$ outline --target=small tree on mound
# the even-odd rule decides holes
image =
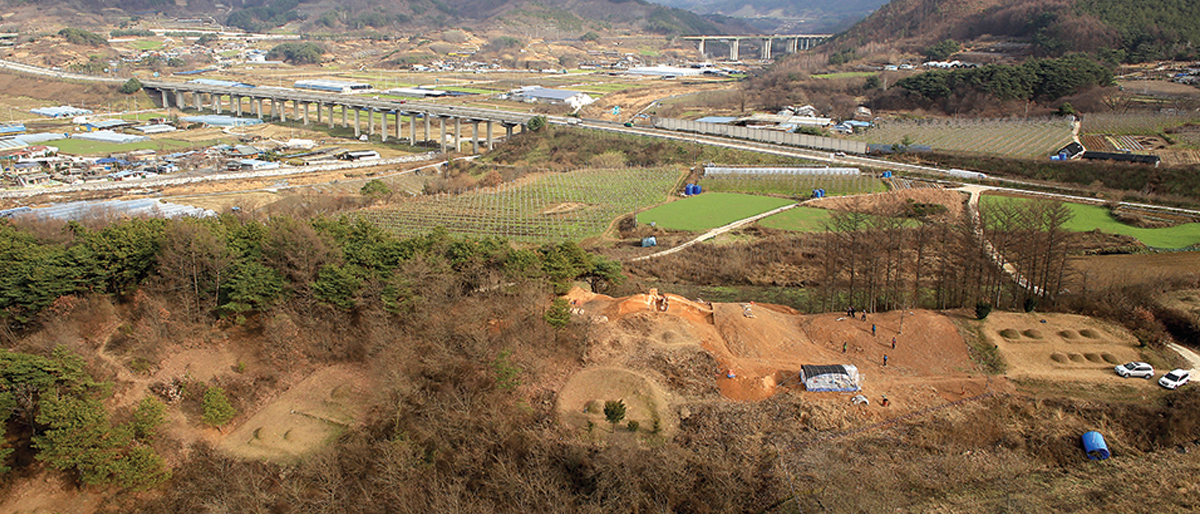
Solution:
[[[531,118],[527,124],[527,128],[532,131],[538,131],[547,126],[547,120],[545,116],[536,116]]]
[[[360,190],[361,195],[373,197],[382,197],[391,194],[391,191],[387,184],[378,179],[374,179],[366,183]]]
[[[211,387],[205,393],[202,401],[203,417],[205,423],[219,428],[227,423],[236,415],[236,411],[229,401],[223,388],[217,387]]]
[[[615,431],[615,426],[623,420],[626,414],[626,407],[622,400],[611,400],[605,402],[604,411],[606,419],[612,425]]]
[[[981,301],[976,303],[975,308],[975,312],[978,320],[983,320],[989,315],[993,308],[990,303]]]
[[[125,82],[119,89],[120,93],[128,95],[133,94],[141,90],[143,86],[140,82],[136,77],[132,77]]]
[[[570,318],[571,314],[568,302],[563,298],[557,298],[553,301],[551,306],[544,315],[544,320],[553,327],[557,329],[564,329],[570,322]]]

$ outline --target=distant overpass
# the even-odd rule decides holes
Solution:
[[[334,108],[339,107],[342,127],[349,127],[352,112],[355,137],[361,136],[363,130],[362,117],[366,117],[368,135],[379,134],[385,142],[389,136],[389,116],[393,119],[394,137],[402,140],[403,116],[409,116],[411,124],[408,134],[410,144],[417,145],[418,118],[423,119],[423,141],[431,141],[431,123],[435,118],[440,124],[439,144],[442,150],[446,151],[447,122],[452,122],[455,146],[460,143],[463,122],[472,124],[473,151],[478,152],[480,147],[480,123],[485,125],[486,138],[483,142],[489,150],[494,146],[493,127],[495,123],[505,128],[506,136],[512,136],[515,126],[523,129],[535,115],[527,113],[372,98],[367,95],[351,95],[271,87],[243,87],[145,80],[142,84],[150,98],[163,107],[209,109],[218,115],[227,110],[237,116],[251,114],[261,119],[300,120],[307,126],[314,118],[311,114],[315,105],[315,122],[335,126]]]
[[[808,34],[786,35],[772,34],[774,35],[710,35],[684,36],[680,39],[698,42],[699,52],[704,56],[707,41],[717,41],[729,43],[729,60],[734,61],[739,61],[739,49],[741,40],[762,40],[761,51],[761,60],[770,60],[772,55],[773,41],[779,39],[786,43],[785,52],[790,54],[803,50],[808,50],[831,38],[832,34]]]

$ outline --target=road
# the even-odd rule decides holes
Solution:
[[[631,262],[635,262],[657,258],[672,254],[699,243],[713,238],[719,235],[762,219],[779,213],[801,205],[799,202],[781,207],[750,217],[735,221],[729,224],[715,228],[697,237],[678,246],[648,255],[632,259]]]
[[[549,117],[550,123],[603,131],[651,137],[809,160],[834,166],[855,166],[938,175],[957,181],[963,181],[948,170],[934,167],[908,164],[856,155],[838,155],[826,151],[805,149],[692,133],[685,133],[646,127],[627,127],[618,123],[563,117]],[[991,190],[1037,195],[1069,202],[1104,203],[1103,200],[1062,193],[1049,193],[1035,190],[1049,187],[1045,184],[999,177],[987,177],[989,181],[1005,184],[1010,187],[991,186]],[[517,113],[492,109],[453,108],[430,103],[410,102],[402,106],[393,105],[392,108],[423,110],[439,115],[487,118],[529,117],[528,113]],[[121,78],[99,77],[32,66],[0,59],[0,68],[26,73],[72,80],[123,83],[126,79]],[[1122,206],[1146,210],[1158,210],[1200,216],[1200,210],[1163,206],[1134,202],[1117,202]],[[312,101],[338,99],[343,102],[348,98],[344,95],[303,92],[304,99]],[[358,99],[357,103],[373,108],[388,102]]]
[[[1176,352],[1188,362],[1190,363],[1193,373],[1200,369],[1200,354],[1198,354],[1192,350],[1175,343],[1167,343],[1168,347]]]

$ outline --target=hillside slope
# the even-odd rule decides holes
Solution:
[[[989,36],[1019,39],[1033,43],[1035,53],[1042,55],[1059,55],[1073,51],[1096,52],[1113,61],[1136,62],[1158,59],[1186,59],[1195,57],[1194,45],[1200,42],[1200,30],[1193,22],[1200,17],[1200,4],[1183,0],[1153,0],[1145,2],[1123,2],[1118,0],[914,0],[893,0],[840,36],[836,42],[843,48],[858,47],[872,43],[891,45],[903,51],[919,51],[932,43],[946,39],[968,42]]]

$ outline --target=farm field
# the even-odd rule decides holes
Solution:
[[[1183,112],[1173,113],[1149,112],[1140,113],[1105,113],[1089,114],[1084,117],[1081,123],[1081,133],[1088,134],[1137,135],[1156,135],[1169,128],[1181,126],[1190,123],[1200,123],[1200,113]]]
[[[763,196],[716,192],[703,194],[665,204],[637,214],[638,224],[654,223],[658,226],[667,229],[694,231],[707,230],[793,203],[792,200]]]
[[[1066,203],[1075,216],[1065,224],[1068,230],[1079,232],[1095,230],[1134,237],[1151,248],[1176,249],[1200,244],[1200,223],[1188,223],[1166,228],[1142,228],[1124,224],[1113,218],[1107,209],[1100,206],[1071,203]],[[1004,202],[1018,202],[1031,201],[1027,199],[993,195],[984,195],[981,200],[982,209],[986,210],[989,205],[994,205]]]
[[[176,151],[190,148],[210,146],[217,143],[217,141],[209,141],[193,142],[170,139],[156,139],[151,141],[122,144],[118,144],[74,139],[55,140],[47,144],[58,147],[60,152],[65,154],[86,155],[95,155],[146,149],[153,149],[159,151]]]
[[[888,190],[881,180],[869,175],[849,176],[781,175],[746,175],[736,176],[724,175],[719,177],[703,178],[698,182],[706,191],[723,192],[758,193],[787,195],[808,198],[814,189],[823,188],[828,196],[835,196],[881,192]]]
[[[1039,119],[955,120],[937,120],[918,122],[884,122],[860,134],[852,135],[850,139],[875,144],[893,144],[901,142],[907,137],[916,145],[930,145],[935,150],[1020,158],[1041,158],[1051,154],[1072,140],[1072,126],[1064,120],[1056,118]]]
[[[825,230],[825,226],[831,215],[830,210],[808,207],[797,207],[763,219],[757,223],[761,226],[773,229],[806,232],[815,232]]]
[[[602,234],[618,216],[662,202],[679,181],[681,170],[669,168],[600,169],[548,174],[528,181],[493,190],[480,191],[453,196],[416,197],[399,204],[359,212],[362,216],[388,230],[405,235],[417,235],[441,226],[452,234],[502,237],[516,241],[533,243],[584,239]]]

